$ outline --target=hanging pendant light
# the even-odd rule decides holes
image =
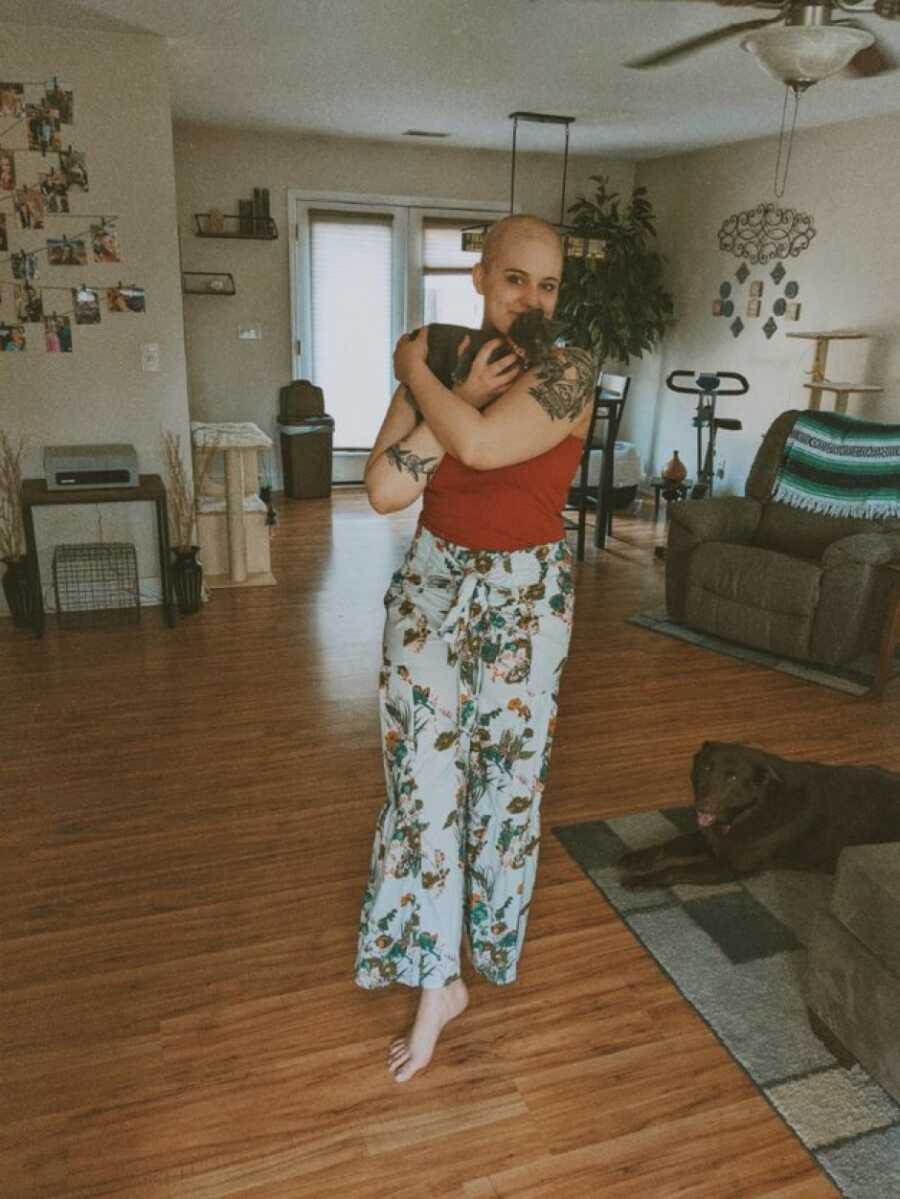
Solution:
[[[563,160],[559,222],[554,226],[562,238],[564,257],[569,258],[602,260],[607,252],[603,239],[586,237],[578,228],[565,223],[565,207],[569,144],[569,127],[575,121],[574,117],[522,111],[517,111],[508,115],[513,122],[509,215],[515,215],[515,191],[518,124],[520,120],[525,122],[559,124],[565,126],[565,140]],[[479,224],[463,228],[462,233],[462,250],[472,252],[481,252],[491,224]]]

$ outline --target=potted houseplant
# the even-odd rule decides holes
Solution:
[[[201,563],[196,559],[200,547],[193,543],[195,516],[192,488],[182,455],[180,435],[166,430],[162,436],[164,456],[168,475],[169,505],[169,519],[173,554],[172,575],[176,601],[181,614],[191,614],[200,611],[203,591],[203,572]]]
[[[597,191],[592,199],[582,197],[569,207],[572,225],[584,236],[605,241],[605,258],[567,258],[555,317],[568,323],[568,342],[591,351],[600,366],[611,361],[625,364],[655,347],[673,318],[673,297],[663,283],[664,259],[655,247],[655,215],[645,187],[634,188],[630,200],[624,204],[617,193],[608,190],[606,176],[591,176]]]
[[[15,624],[19,626],[30,626],[33,607],[33,599],[28,579],[21,495],[22,478],[21,465],[24,443],[20,440],[15,446],[5,431],[0,431],[0,556],[5,568],[2,580],[3,591]]]

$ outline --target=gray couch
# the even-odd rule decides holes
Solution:
[[[766,434],[747,479],[744,496],[671,503],[666,570],[666,603],[669,617],[677,623],[777,655],[832,666],[847,665],[864,652],[877,649],[893,581],[883,565],[900,559],[900,521],[829,517],[774,502],[771,498],[786,438],[800,412],[792,409],[778,416]]]
[[[842,1051],[859,1062],[900,1103],[900,920],[900,844],[888,843],[847,848],[840,855],[835,889],[829,910],[818,914],[813,928],[808,957],[808,1002],[815,1030],[822,1034],[824,1024],[825,1040],[842,1060]]]

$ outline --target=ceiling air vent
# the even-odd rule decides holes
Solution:
[[[432,131],[415,129],[409,129],[404,132],[403,136],[426,138],[437,138],[435,139],[445,138],[451,135],[447,132]]]

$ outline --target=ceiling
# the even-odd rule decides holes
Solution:
[[[513,109],[573,115],[572,153],[640,158],[775,133],[780,121],[783,92],[734,41],[723,42],[686,61],[652,71],[627,71],[622,61],[729,22],[769,15],[751,6],[722,7],[697,0],[394,0],[0,0],[0,22],[156,34],[167,40],[175,119],[184,121],[399,141],[407,128],[448,132],[444,145],[508,149]],[[817,85],[804,96],[799,124],[811,126],[900,111],[900,71],[867,80],[831,79]],[[557,126],[520,126],[521,150],[559,150],[561,134]],[[900,21],[863,18],[900,61]]]

